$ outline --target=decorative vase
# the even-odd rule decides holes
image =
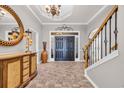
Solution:
[[[41,57],[42,63],[47,63],[48,56],[46,48],[46,44],[48,43],[44,42],[43,43],[43,50],[41,54]]]

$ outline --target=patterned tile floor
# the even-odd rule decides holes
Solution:
[[[38,75],[25,87],[28,88],[91,88],[93,87],[90,83],[84,76],[83,66],[81,62],[50,62],[52,63],[40,64],[38,66]]]

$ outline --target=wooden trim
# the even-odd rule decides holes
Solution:
[[[88,54],[88,51],[91,45],[92,45],[92,42],[94,44],[94,41],[98,35],[100,34],[101,31],[101,35],[103,31],[103,29],[105,27],[105,31],[106,31],[106,25],[108,21],[110,20],[114,13],[116,13],[118,11],[118,6],[116,5],[112,8],[112,10],[109,12],[108,16],[104,20],[101,26],[99,28],[93,37],[92,37],[92,39],[90,39],[87,45],[85,45],[85,47],[84,47],[84,59],[85,59],[85,62],[84,65],[86,69],[88,67],[88,61],[89,61],[89,54]],[[112,47],[112,50],[118,46],[116,45]],[[106,50],[106,46],[105,46],[105,50]],[[105,51],[105,55],[107,55]],[[101,37],[101,40],[102,40],[102,37]],[[102,45],[101,45],[101,48],[102,48]],[[102,58],[102,55],[101,55],[101,58]],[[106,34],[106,33],[105,33]],[[101,43],[102,44],[102,43]],[[106,45],[106,44],[105,44]],[[101,49],[102,50],[102,49]],[[101,52],[102,53],[102,52]]]
[[[1,60],[0,61],[6,61],[9,63],[14,62],[9,60],[17,60],[22,57],[19,56],[17,57],[10,58],[8,59],[9,58]],[[10,62],[8,62],[8,61],[9,61]]]
[[[36,54],[36,52],[32,52],[28,53],[22,52],[23,53],[19,53],[7,54],[0,54],[0,61],[5,60],[11,59],[14,58],[27,56],[34,54]]]
[[[19,88],[21,84],[19,84],[19,85],[14,88]]]
[[[88,66],[88,49],[86,45],[84,48],[84,57],[85,61],[84,64],[84,68],[85,70]]]
[[[31,65],[32,59],[31,61],[31,56],[30,54],[29,63],[29,76],[31,76]]]
[[[3,73],[3,62],[0,62],[0,88],[3,87],[3,75],[2,77]]]
[[[114,45],[111,47],[111,50],[116,50],[116,47],[118,47],[118,44]]]
[[[24,68],[22,69],[25,70],[29,68],[29,66],[28,66]]]
[[[31,76],[36,72],[32,73],[31,70],[32,72],[31,68],[33,68],[31,66],[32,64],[30,64],[30,76]],[[36,53],[35,53],[31,55],[31,60],[30,58],[31,61],[30,62],[32,63],[32,57],[37,56]],[[37,57],[36,58],[36,63],[37,65]],[[37,66],[36,65],[36,70],[37,70]]]
[[[34,79],[34,78],[38,73],[39,72],[35,71],[30,78],[30,80]]]
[[[26,81],[21,84],[22,85],[18,87],[20,88],[23,88],[28,85],[31,80],[30,81],[30,76]]]
[[[27,69],[28,67],[29,69],[29,62],[25,68],[24,66],[25,62],[24,64],[23,62],[23,70]]]
[[[23,63],[26,63],[30,61],[28,61],[23,61]]]
[[[20,86],[23,82],[23,58],[21,58],[20,69],[20,75],[21,73],[20,78]]]
[[[37,71],[29,77],[29,79],[24,82],[23,83],[20,87],[19,85],[19,88],[23,88],[27,86],[31,80],[35,78],[37,74]]]
[[[34,56],[34,54],[30,55],[30,76],[32,76],[32,71],[31,73],[32,67],[32,56]]]
[[[88,42],[87,47],[89,47],[97,36],[102,30],[103,28],[111,17],[118,9],[118,6],[116,4],[105,19],[100,27],[91,40]]]
[[[29,75],[29,73],[25,73],[27,74],[23,75],[24,78],[26,76]]]
[[[18,58],[13,58],[5,60],[3,61],[6,61],[8,63],[13,63],[13,61],[16,61],[21,59],[21,57],[16,57]]]
[[[3,65],[4,69],[3,67],[3,88],[6,88],[7,86],[7,85],[8,79],[7,81],[8,74],[7,76],[8,70],[8,66],[7,62],[4,62]]]

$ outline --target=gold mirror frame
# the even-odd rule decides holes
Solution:
[[[0,46],[12,46],[16,45],[23,39],[24,29],[22,22],[19,17],[14,10],[7,5],[0,5],[0,8],[3,8],[4,9],[12,15],[15,19],[19,27],[19,31],[20,30],[18,38],[12,41],[5,41],[1,40],[0,42]]]

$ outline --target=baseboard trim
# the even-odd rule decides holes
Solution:
[[[94,82],[88,75],[86,69],[85,71],[85,75],[84,75],[88,80],[95,88],[99,88]]]
[[[97,62],[90,66],[86,69],[88,71],[93,69],[100,65],[102,65],[104,63],[108,62],[108,61],[113,59],[118,56],[119,56],[119,54],[118,50],[117,50],[113,52],[107,56]]]

